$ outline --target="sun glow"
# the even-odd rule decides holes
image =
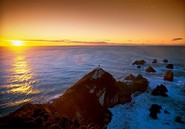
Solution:
[[[23,41],[19,40],[12,40],[11,42],[13,46],[23,46]]]

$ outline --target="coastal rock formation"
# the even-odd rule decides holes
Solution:
[[[183,124],[185,123],[182,119],[182,117],[178,116],[175,117],[175,122]]]
[[[157,59],[155,59],[151,62],[153,63],[157,63]]]
[[[116,81],[111,75],[100,68],[97,68],[85,76],[70,88],[59,98],[53,101],[52,105],[53,105],[60,114],[62,114],[68,118],[75,119],[77,119],[80,123],[84,124],[88,122],[92,122],[97,124],[99,125],[103,125],[107,124],[110,120],[111,118],[111,114],[108,110],[108,107],[112,107],[117,104],[119,103],[119,90],[117,86],[116,88]]]
[[[158,95],[163,96],[169,96],[165,93],[169,91],[168,90],[162,83],[159,87],[159,84],[154,90],[153,88],[152,95],[156,96],[160,96]]]
[[[163,59],[164,64],[165,63],[168,63],[168,60],[167,59]]]
[[[172,64],[168,64],[166,67],[166,68],[171,69],[175,68],[174,67],[174,65]]]
[[[139,69],[142,67],[139,65],[136,67]]]
[[[137,92],[142,92],[146,91],[148,87],[148,83],[147,79],[143,77],[143,76],[139,74],[139,75],[136,76],[129,84],[118,81],[117,84],[116,84],[119,89],[119,102],[122,103],[130,102],[131,101],[131,97],[132,93]]]
[[[48,104],[27,104],[25,105],[13,113],[0,119],[0,128],[3,129],[44,129],[51,129],[55,128],[60,129],[75,129],[81,126],[80,125],[77,120],[72,121],[72,120],[65,117],[56,112],[55,108]]]
[[[111,119],[112,115],[108,108],[112,107],[118,104],[129,102],[131,101],[131,97],[132,93],[139,91],[139,92],[143,92],[147,89],[148,85],[148,81],[140,75],[134,78],[130,84],[128,84],[121,82],[116,82],[112,75],[102,69],[98,67],[86,75],[65,92],[63,95],[56,99],[50,104],[29,104],[25,105],[16,111],[4,117],[0,118],[0,128],[2,129],[13,128],[17,128],[21,129],[25,128],[30,129],[64,129],[87,128],[94,128],[99,129],[106,128],[107,124]]]
[[[143,92],[147,90],[148,86],[148,82],[146,78],[145,78],[140,74],[139,74],[132,80],[131,85],[131,89],[134,91],[131,93],[137,92],[135,91]]]
[[[127,76],[123,79],[126,80],[132,80],[136,77],[132,74],[131,74]]]
[[[156,71],[153,67],[149,66],[148,69],[147,67],[145,71],[148,72],[156,72]]]
[[[136,60],[136,61],[131,64],[133,65],[144,65],[146,63],[145,60]]]
[[[158,119],[157,114],[161,112],[160,111],[162,108],[163,107],[157,104],[152,104],[149,110],[150,111],[150,115],[148,115],[154,119]]]
[[[174,74],[173,73],[171,70],[167,70],[169,71],[166,71],[163,79],[165,80],[172,81],[173,81]]]

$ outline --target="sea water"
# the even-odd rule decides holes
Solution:
[[[127,46],[121,46],[107,47],[103,46],[95,47],[87,47],[29,47],[25,48],[19,47],[15,48],[7,47],[0,47],[0,116],[3,116],[9,113],[14,111],[23,105],[27,103],[47,103],[60,96],[71,86],[89,72],[91,71],[99,65],[105,70],[113,75],[116,80],[123,81],[124,77],[131,73],[135,75],[141,74],[146,77],[150,80],[155,80],[154,85],[160,84],[161,78],[163,77],[166,70],[165,66],[167,65],[162,62],[164,58],[168,59],[170,63],[174,64],[174,68],[173,70],[175,77],[174,85],[179,85],[183,87],[185,84],[185,47],[169,47],[165,46],[155,47]],[[144,59],[147,63],[139,69],[131,64],[136,60],[140,60]],[[151,74],[144,71],[151,64],[157,72]],[[159,62],[155,65],[151,63],[156,58]],[[179,95],[174,94],[175,97]]]

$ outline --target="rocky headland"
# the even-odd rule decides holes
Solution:
[[[135,91],[140,93],[146,91],[148,86],[148,81],[141,75],[129,77],[131,80],[129,83],[119,82],[115,80],[113,76],[109,73],[98,67],[86,75],[82,78],[66,91],[63,95],[56,99],[52,103],[46,104],[27,104],[23,106],[14,112],[4,117],[0,118],[0,128],[3,129],[15,129],[13,128],[20,129],[76,129],[100,129],[107,128],[107,124],[110,122],[112,115],[108,109],[118,104],[123,104],[131,101],[131,96]]]

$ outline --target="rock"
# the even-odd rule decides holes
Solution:
[[[132,80],[136,77],[132,74],[129,75],[123,79],[127,80]]]
[[[148,87],[148,83],[147,79],[143,77],[143,76],[139,74],[139,75],[134,78],[131,82],[132,83],[127,83],[119,82],[118,80],[117,85],[117,86],[119,89],[119,102],[122,103],[130,102],[132,98],[131,97],[132,94],[137,92],[138,93],[144,92],[146,91]]]
[[[164,64],[165,63],[168,63],[168,60],[167,59],[163,59]]]
[[[163,79],[165,80],[172,81],[173,81],[174,74],[173,73],[171,70],[167,70],[169,71],[166,71]]]
[[[154,119],[158,119],[157,114],[161,112],[160,111],[162,108],[163,107],[157,104],[152,104],[149,110],[150,111],[150,115],[148,115]]]
[[[169,91],[168,90],[162,83],[159,87],[159,84],[154,90],[153,88],[152,95],[156,96],[160,96],[158,95],[163,96],[169,96],[165,93]]]
[[[164,110],[164,113],[169,114],[170,114],[170,112],[166,110]]]
[[[20,129],[61,129],[78,129],[79,125],[80,126],[78,122],[75,120],[73,121],[67,118],[62,116],[61,114],[57,113],[55,109],[50,105],[42,104],[44,105],[38,104],[27,104],[25,105],[13,113],[10,114],[4,117],[0,118],[0,128],[3,129],[13,129],[11,128]],[[46,120],[45,118],[46,114],[48,115]]]
[[[178,116],[176,117],[175,118],[175,122],[183,124],[185,123],[185,122],[181,120],[183,119],[179,116]]]
[[[107,72],[100,68],[98,68],[86,75],[70,88],[59,98],[53,101],[52,105],[53,105],[60,114],[62,114],[68,118],[72,119],[76,119],[81,124],[88,124],[86,120],[88,120],[88,122],[92,122],[95,123],[100,126],[107,124],[107,123],[111,118],[111,114],[109,110],[108,111],[108,107],[112,107],[117,104],[119,103],[119,90],[117,86],[116,88],[116,81],[111,74],[107,73]]]
[[[138,69],[142,68],[140,67],[142,66],[137,66]]]
[[[157,63],[157,59],[155,59],[151,62],[153,63]]]
[[[147,79],[143,77],[143,76],[139,74],[139,75],[134,78],[131,83],[131,86],[133,90],[133,92],[138,91],[142,92],[146,91],[148,87],[148,83]]]
[[[175,68],[174,67],[173,64],[168,64],[166,67],[166,68],[171,69]]]
[[[54,129],[52,128],[61,129],[68,129],[91,128],[101,129],[106,127],[106,125],[110,122],[112,115],[108,108],[115,106],[115,105],[131,101],[131,94],[138,91],[143,92],[147,89],[148,85],[148,81],[140,75],[139,75],[132,80],[131,84],[128,85],[122,82],[116,82],[112,75],[102,69],[102,68],[98,67],[86,75],[65,92],[63,95],[56,99],[50,104],[27,104],[23,106],[16,111],[4,117],[0,118],[0,129],[11,128],[17,128],[21,129],[25,128],[44,129],[49,128]]]
[[[136,61],[131,64],[133,65],[144,65],[146,63],[145,60],[136,60]]]
[[[149,72],[156,72],[156,70],[152,67],[150,66],[144,71]]]

